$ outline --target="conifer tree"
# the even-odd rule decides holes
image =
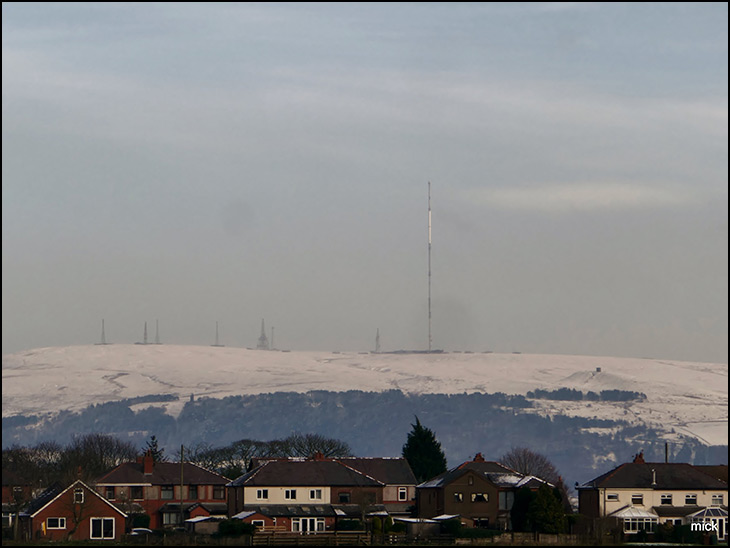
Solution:
[[[416,478],[419,482],[423,482],[432,478],[446,471],[447,462],[443,451],[432,430],[423,426],[416,415],[416,424],[412,424],[413,429],[408,435],[407,440],[402,449],[402,454],[409,464]]]

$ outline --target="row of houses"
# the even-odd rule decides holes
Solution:
[[[366,522],[376,517],[436,524],[441,520],[458,518],[466,526],[511,530],[510,514],[517,490],[526,487],[534,491],[547,483],[542,478],[520,474],[477,453],[475,458],[419,485],[405,458],[326,458],[319,454],[309,459],[253,459],[249,471],[234,481],[190,463],[154,462],[149,454],[133,462],[121,464],[89,485],[79,480],[67,487],[53,486],[15,513],[11,504],[25,486],[11,484],[18,479],[3,472],[3,525],[15,528],[18,539],[50,540],[73,539],[106,540],[117,539],[130,529],[133,516],[148,515],[150,529],[180,528],[211,533],[222,519],[237,519],[257,526],[257,530],[313,534],[340,529],[344,521]],[[590,518],[613,520],[628,536],[643,531],[651,533],[658,524],[681,525],[698,522],[710,524],[721,541],[727,532],[727,466],[704,467],[675,463],[646,463],[639,457],[577,487],[580,513]]]

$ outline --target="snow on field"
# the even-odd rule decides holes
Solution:
[[[342,391],[352,390],[375,391],[394,389],[409,393],[465,393],[478,392],[523,394],[535,389],[553,390],[564,387],[588,392],[615,389],[642,392],[648,396],[643,402],[567,402],[537,400],[534,412],[632,421],[694,436],[708,444],[728,444],[728,365],[646,359],[580,356],[480,353],[356,353],[263,351],[231,347],[117,344],[43,348],[2,356],[2,417],[82,409],[90,404],[154,394],[178,395],[181,401],[168,403],[168,413],[177,414],[190,395],[212,397],[285,391],[304,392],[315,390]]]

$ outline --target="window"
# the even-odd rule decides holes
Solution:
[[[398,500],[401,501],[407,501],[408,497],[408,492],[407,487],[399,487],[398,490]]]
[[[285,490],[285,499],[290,500],[296,500],[296,489],[289,489]]]
[[[470,475],[468,478],[468,485],[473,485],[474,483],[474,477]]]
[[[473,503],[484,502],[488,502],[488,494],[482,493],[472,493],[471,496],[471,502]]]
[[[624,520],[624,532],[633,534],[641,531],[653,532],[657,523],[657,518],[629,518]]]
[[[514,502],[514,492],[510,491],[499,491],[499,510],[511,510],[513,506]]]
[[[673,500],[672,494],[662,494],[660,498],[661,504],[662,505],[672,505],[672,498]]]
[[[60,517],[49,517],[46,521],[46,529],[66,529],[66,518]]]
[[[606,500],[609,501],[618,501],[619,499],[618,494],[614,493],[610,493],[606,495]]]
[[[268,500],[268,489],[259,489],[257,490],[257,494],[256,496],[257,500]]]
[[[631,499],[631,503],[634,505],[643,505],[643,494],[632,494]]]
[[[90,539],[115,539],[115,520],[112,518],[91,518],[91,532]]]
[[[457,492],[455,492],[454,495],[454,501],[455,503],[459,503],[463,502],[463,493]]]
[[[348,492],[340,492],[339,495],[339,503],[344,504],[350,503],[351,499],[351,494]]]
[[[265,521],[263,520],[252,520],[251,523],[256,527],[262,529],[265,527]]]
[[[76,488],[74,491],[74,499],[73,499],[75,504],[83,504],[84,502],[84,492],[83,488]]]
[[[687,494],[685,497],[685,505],[697,505],[697,495],[695,494]]]
[[[722,506],[724,503],[724,498],[723,494],[712,494],[711,505],[714,506]]]
[[[133,486],[130,488],[131,494],[131,498],[134,500],[143,500],[144,498],[144,488],[141,486]]]
[[[292,532],[300,532],[323,531],[325,530],[325,522],[323,518],[292,518],[291,524]]]
[[[180,521],[180,516],[179,512],[167,512],[162,514],[163,520],[163,525],[168,526],[172,526],[177,525]]]
[[[320,489],[313,489],[311,490],[310,491],[310,500],[321,500],[322,498],[322,490]]]
[[[223,486],[214,486],[213,489],[213,499],[220,500],[224,500],[225,498],[225,487]]]
[[[172,500],[174,497],[174,486],[170,485],[165,485],[161,487],[161,499],[166,500]]]
[[[115,500],[115,488],[112,486],[107,486],[105,489],[105,498],[110,501]]]

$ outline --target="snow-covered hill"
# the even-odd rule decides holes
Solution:
[[[554,390],[565,387],[587,392],[616,389],[646,393],[647,399],[640,402],[575,402],[536,400],[537,408],[531,412],[635,421],[671,432],[690,434],[708,444],[723,445],[728,444],[728,364],[694,363],[662,360],[579,356],[444,352],[440,353],[356,353],[263,351],[231,347],[114,344],[45,348],[5,355],[2,359],[2,417],[48,413],[64,410],[80,410],[92,404],[154,394],[178,394],[181,400],[165,404],[170,414],[177,414],[191,394],[217,398],[233,395],[277,392],[340,391],[354,390],[377,391],[396,389],[410,393],[464,393],[479,392],[521,394],[537,389]]]

